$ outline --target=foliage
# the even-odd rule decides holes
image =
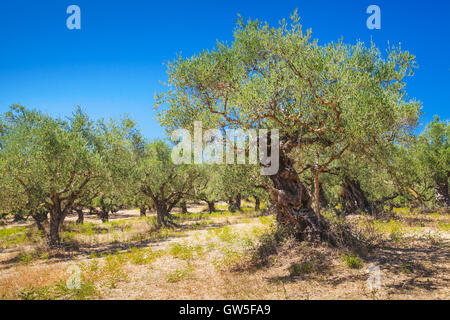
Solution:
[[[160,122],[170,134],[174,129],[183,128],[192,132],[194,121],[202,121],[202,127],[222,130],[233,129],[278,129],[280,136],[280,170],[269,177],[272,183],[264,184],[278,210],[279,223],[294,224],[299,236],[307,229],[324,239],[330,236],[325,230],[327,226],[321,225],[319,197],[320,177],[327,173],[335,173],[343,179],[352,161],[338,161],[346,157],[360,158],[360,168],[370,162],[373,169],[379,160],[385,163],[390,162],[389,153],[398,141],[410,133],[417,123],[421,104],[406,94],[406,77],[413,75],[416,67],[414,56],[400,47],[390,47],[385,56],[373,43],[367,46],[361,42],[351,45],[340,41],[322,45],[312,38],[312,32],[303,30],[296,12],[291,17],[291,23],[282,20],[277,28],[256,20],[243,21],[240,17],[234,32],[232,43],[218,42],[216,48],[185,58],[180,55],[168,65],[169,78],[165,90],[157,95],[156,107]],[[232,194],[236,189],[244,191],[245,178],[233,179],[236,175],[242,177],[239,166],[225,167],[227,180],[223,185],[227,193]],[[315,213],[311,207],[311,194],[314,189]],[[310,177],[308,182],[302,176],[308,169]],[[300,213],[305,218],[296,219]]]
[[[353,254],[349,253],[350,254],[344,254],[341,256],[342,260],[346,263],[346,265],[350,267],[350,268],[357,269],[361,268],[362,264],[362,263],[361,259],[357,256]]]
[[[185,197],[192,196],[191,188],[200,175],[196,167],[184,165],[177,165],[172,162],[171,155],[171,150],[169,146],[161,140],[155,140],[145,145],[146,146],[142,154],[138,159],[135,179],[138,190],[152,202],[157,211],[158,223],[159,227],[163,225],[167,226],[174,225],[171,220],[170,211]]]
[[[130,151],[129,140],[123,138],[133,130],[135,124],[126,118],[119,123],[113,122],[107,125],[101,121],[94,124],[79,107],[68,120],[56,119],[35,110],[31,111],[15,104],[0,119],[2,129],[1,140],[0,164],[2,193],[2,205],[12,211],[23,211],[36,218],[41,209],[50,213],[49,244],[54,245],[59,244],[59,229],[66,216],[77,208],[85,206],[97,196],[106,191],[112,182],[119,184],[128,167],[133,163],[123,156]]]

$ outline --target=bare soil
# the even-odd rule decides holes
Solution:
[[[448,229],[450,218],[448,214],[412,214],[398,215],[394,222],[385,221],[388,234],[367,255],[360,257],[361,265],[353,269],[342,259],[343,251],[323,244],[300,243],[290,240],[279,245],[277,253],[270,256],[270,263],[264,266],[256,267],[249,262],[254,252],[249,248],[256,247],[262,234],[270,232],[270,217],[260,217],[247,205],[242,213],[232,214],[194,215],[206,210],[206,206],[191,204],[188,208],[190,213],[181,220],[182,228],[168,231],[163,235],[147,237],[153,230],[148,217],[140,218],[138,210],[126,210],[110,216],[110,222],[107,229],[102,229],[102,224],[96,216],[85,216],[85,223],[100,227],[89,233],[71,236],[65,249],[46,251],[42,241],[27,241],[17,244],[0,246],[0,299],[44,298],[67,298],[67,296],[44,296],[41,288],[52,288],[58,283],[65,282],[71,275],[69,267],[74,265],[82,269],[83,281],[90,278],[95,288],[95,294],[87,295],[86,299],[450,299],[450,233]],[[107,265],[119,252],[130,252],[132,247],[137,258],[149,248],[160,255],[148,263],[117,262],[116,269],[94,273],[94,265]],[[372,289],[367,285],[374,268],[379,268],[379,287]],[[31,222],[13,224],[3,228],[19,227],[34,228]],[[299,272],[292,272],[293,266],[307,266]],[[179,243],[181,255],[173,251],[174,245]],[[82,266],[88,266],[89,272],[84,275]],[[68,219],[69,224],[77,218],[73,216]]]

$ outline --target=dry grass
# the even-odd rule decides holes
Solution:
[[[178,221],[183,225],[181,229],[155,231],[151,217],[140,218],[138,211],[119,212],[108,224],[101,224],[92,217],[87,217],[85,226],[81,227],[69,222],[64,229],[64,241],[68,244],[64,250],[44,251],[33,228],[25,223],[27,237],[17,236],[25,231],[5,233],[17,235],[0,251],[0,298],[5,299],[260,299],[446,299],[450,297],[448,286],[450,281],[449,258],[449,215],[412,213],[406,210],[398,210],[393,217],[375,220],[370,217],[352,216],[347,218],[364,236],[373,238],[376,246],[365,255],[361,256],[322,244],[299,243],[293,239],[277,239],[273,236],[272,217],[259,217],[250,209],[232,215],[224,211],[213,214],[201,213],[205,206],[191,206],[189,215],[177,215]],[[77,266],[80,270],[84,287],[75,292],[63,288],[66,280],[70,277],[69,266]],[[366,270],[371,266],[379,266],[381,273],[381,288],[371,291],[366,284],[369,275]]]

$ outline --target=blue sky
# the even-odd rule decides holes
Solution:
[[[344,38],[344,42],[353,43],[358,39],[367,43],[372,38],[379,48],[385,49],[387,43],[398,44],[416,55],[419,67],[414,78],[408,80],[408,95],[422,101],[424,105],[422,123],[429,122],[435,113],[447,120],[450,116],[450,1],[443,0],[411,1],[320,0],[270,1],[261,0],[185,1],[143,1],[133,0],[121,1],[79,0],[29,1],[1,1],[0,11],[0,112],[6,111],[11,104],[17,103],[62,117],[70,114],[76,105],[80,105],[94,118],[118,117],[124,113],[130,114],[138,123],[147,138],[164,137],[164,132],[154,118],[153,99],[155,92],[161,89],[159,82],[167,79],[164,62],[173,59],[177,53],[189,56],[204,49],[214,47],[217,40],[231,40],[238,13],[245,18],[255,18],[275,24],[282,18],[287,18],[298,7],[304,28],[312,28],[314,37],[323,43]],[[81,30],[68,30],[66,26],[67,6],[77,4],[81,10]],[[366,8],[373,3],[381,8],[381,30],[368,30]]]

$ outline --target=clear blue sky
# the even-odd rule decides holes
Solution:
[[[0,112],[5,112],[10,104],[17,103],[42,110],[56,116],[68,116],[76,105],[80,105],[93,117],[117,117],[126,112],[137,120],[145,135],[150,138],[164,137],[164,132],[154,119],[153,102],[154,93],[161,88],[159,81],[166,81],[164,61],[172,60],[179,51],[186,56],[214,46],[217,40],[231,40],[238,12],[245,18],[257,18],[273,24],[287,17],[298,7],[304,28],[312,28],[314,37],[323,43],[343,38],[345,42],[353,43],[359,39],[368,43],[371,37],[380,48],[385,48],[388,41],[392,44],[402,43],[402,47],[416,55],[419,66],[415,76],[408,81],[408,94],[423,102],[425,114],[421,123],[430,121],[435,113],[447,120],[450,116],[450,1],[444,0],[413,1],[397,0],[384,1],[374,0],[323,0],[267,1],[263,0],[183,1],[147,1],[130,0],[124,1],[76,0],[0,1]],[[66,25],[66,7],[76,3],[81,9],[81,30],[67,30]],[[376,3],[381,9],[381,30],[369,30],[366,26],[366,7]]]

